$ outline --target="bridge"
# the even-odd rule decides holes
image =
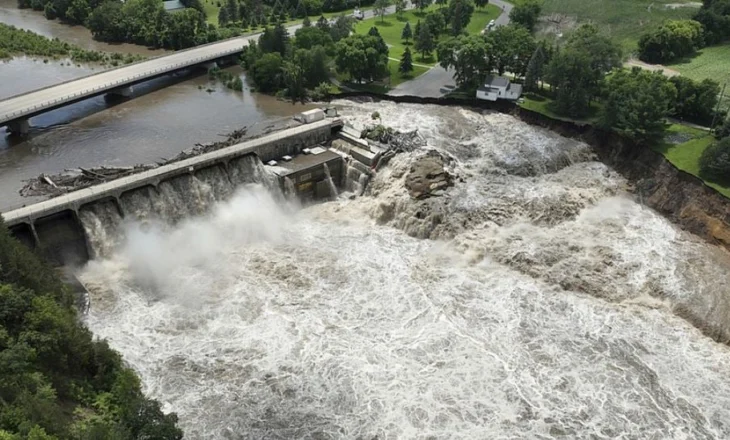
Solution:
[[[26,134],[30,128],[29,119],[34,116],[92,97],[104,94],[116,94],[128,97],[131,92],[131,87],[135,84],[197,65],[203,65],[241,53],[244,47],[254,38],[258,38],[258,34],[234,38],[208,44],[120,67],[11,97],[0,102],[0,127],[6,126],[11,134]]]

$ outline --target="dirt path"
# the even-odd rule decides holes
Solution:
[[[649,64],[636,59],[632,59],[623,64],[628,68],[635,67],[639,67],[646,70],[655,71],[662,71],[665,76],[670,77],[679,76],[680,72],[677,71],[662,65]]]

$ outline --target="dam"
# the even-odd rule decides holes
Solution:
[[[351,188],[359,183],[379,153],[367,150],[367,142],[357,140],[357,135],[347,134],[343,119],[319,109],[303,113],[296,125],[230,146],[58,196],[45,201],[3,213],[3,220],[14,236],[30,247],[38,250],[53,262],[63,265],[78,265],[100,255],[93,244],[103,238],[83,224],[104,224],[106,228],[114,228],[126,220],[144,220],[162,218],[174,223],[187,217],[202,214],[213,204],[227,199],[238,186],[248,183],[265,183],[270,189],[283,191],[303,201],[323,199],[335,195],[337,188]],[[327,148],[336,137],[344,138],[353,144],[348,148]]]

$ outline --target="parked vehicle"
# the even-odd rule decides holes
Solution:
[[[360,8],[355,8],[352,15],[355,19],[359,20],[363,20],[364,18],[364,12],[359,9]]]

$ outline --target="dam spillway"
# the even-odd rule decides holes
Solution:
[[[173,224],[187,217],[204,214],[215,202],[226,200],[238,186],[250,183],[260,183],[271,188],[284,188],[289,181],[298,198],[305,200],[321,199],[330,195],[332,182],[342,186],[348,174],[345,170],[344,155],[320,146],[331,141],[344,125],[343,119],[328,117],[278,131],[234,145],[97,185],[75,191],[38,203],[3,213],[4,222],[15,236],[30,247],[38,249],[51,260],[59,264],[78,265],[109,250],[97,243],[112,243],[113,231],[125,220],[148,220],[157,218]]]

